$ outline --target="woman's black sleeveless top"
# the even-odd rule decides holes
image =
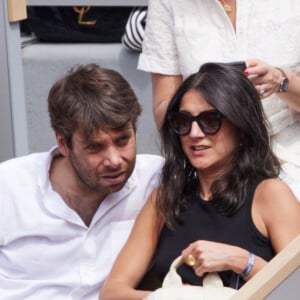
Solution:
[[[234,214],[230,216],[226,216],[218,211],[212,201],[205,201],[197,197],[191,201],[188,209],[181,214],[181,221],[175,224],[174,230],[170,230],[167,226],[164,226],[161,232],[156,253],[154,257],[153,266],[161,281],[168,271],[171,263],[175,258],[181,254],[181,251],[191,243],[198,240],[205,240],[235,245],[243,248],[268,261],[272,258],[275,254],[270,241],[259,232],[252,221],[251,210],[254,192],[259,182],[259,181],[249,187],[244,203],[240,209]],[[185,264],[178,269],[178,272],[182,278],[183,282],[195,285],[202,285],[202,278],[196,276],[193,269]],[[219,274],[222,279],[224,286],[240,287],[244,282],[238,275],[231,271],[219,272]]]

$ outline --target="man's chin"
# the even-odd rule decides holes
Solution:
[[[108,194],[113,193],[115,193],[121,190],[124,186],[126,182],[126,181],[118,184],[107,186],[107,188]]]
[[[128,179],[128,177],[126,176],[121,177],[123,178],[114,179],[116,178],[112,179],[106,180],[104,184],[105,184],[106,188],[110,190],[112,192],[116,192],[122,189],[123,187],[126,183]]]

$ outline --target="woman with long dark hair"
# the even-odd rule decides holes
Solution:
[[[161,131],[163,150],[166,159],[160,188],[153,193],[137,219],[130,237],[120,254],[100,294],[100,299],[141,299],[150,292],[135,289],[146,271],[151,262],[161,280],[168,271],[170,264],[177,256],[182,255],[186,263],[179,271],[184,283],[201,285],[203,275],[217,270],[225,285],[238,288],[255,274],[277,253],[281,250],[300,233],[300,206],[289,187],[279,179],[280,163],[271,150],[268,128],[259,97],[253,85],[242,73],[234,67],[223,64],[206,63],[202,66],[199,72],[188,77],[179,88],[170,102]]]

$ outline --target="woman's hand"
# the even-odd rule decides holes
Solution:
[[[274,93],[278,92],[280,84],[282,80],[282,75],[280,71],[276,68],[264,62],[257,59],[250,59],[245,61],[247,67],[244,73],[252,82],[254,85],[261,98],[262,99],[267,97]]]
[[[249,252],[246,250],[235,246],[203,240],[200,240],[190,244],[187,248],[182,251],[182,255],[183,259],[186,263],[190,265],[191,260],[189,259],[189,255],[195,258],[195,264],[192,266],[195,272],[195,274],[201,277],[208,272],[215,272],[219,271],[232,270],[239,274],[243,271],[247,263]]]

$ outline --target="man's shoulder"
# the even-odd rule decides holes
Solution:
[[[165,161],[163,157],[159,155],[149,154],[138,154],[136,158],[136,168],[146,168],[157,169],[161,169]]]
[[[143,181],[144,182],[155,180],[160,177],[161,171],[163,167],[164,163],[164,159],[162,156],[149,154],[138,154],[136,157],[136,162],[135,166],[134,171],[131,177],[132,180],[135,180],[140,183]]]
[[[32,153],[22,156],[12,158],[4,161],[0,163],[0,167],[2,168],[4,167],[8,167],[16,165],[20,165],[30,163],[37,160],[42,159],[42,158],[47,156],[49,154],[46,152],[35,152],[37,153]]]
[[[134,170],[126,184],[126,189],[130,189],[133,193],[137,193],[138,196],[131,198],[133,202],[138,200],[144,203],[153,189],[157,187],[160,183],[160,179],[163,166],[165,161],[163,157],[158,155],[146,154],[138,154],[136,157],[136,162]]]
[[[47,162],[49,159],[49,153],[47,152],[41,152],[39,153],[33,153],[23,156],[13,158],[0,163],[0,175],[5,177],[9,177],[10,175],[17,176],[15,175],[20,175],[25,172],[27,173],[36,172],[37,170],[41,170],[42,166],[46,166]]]

